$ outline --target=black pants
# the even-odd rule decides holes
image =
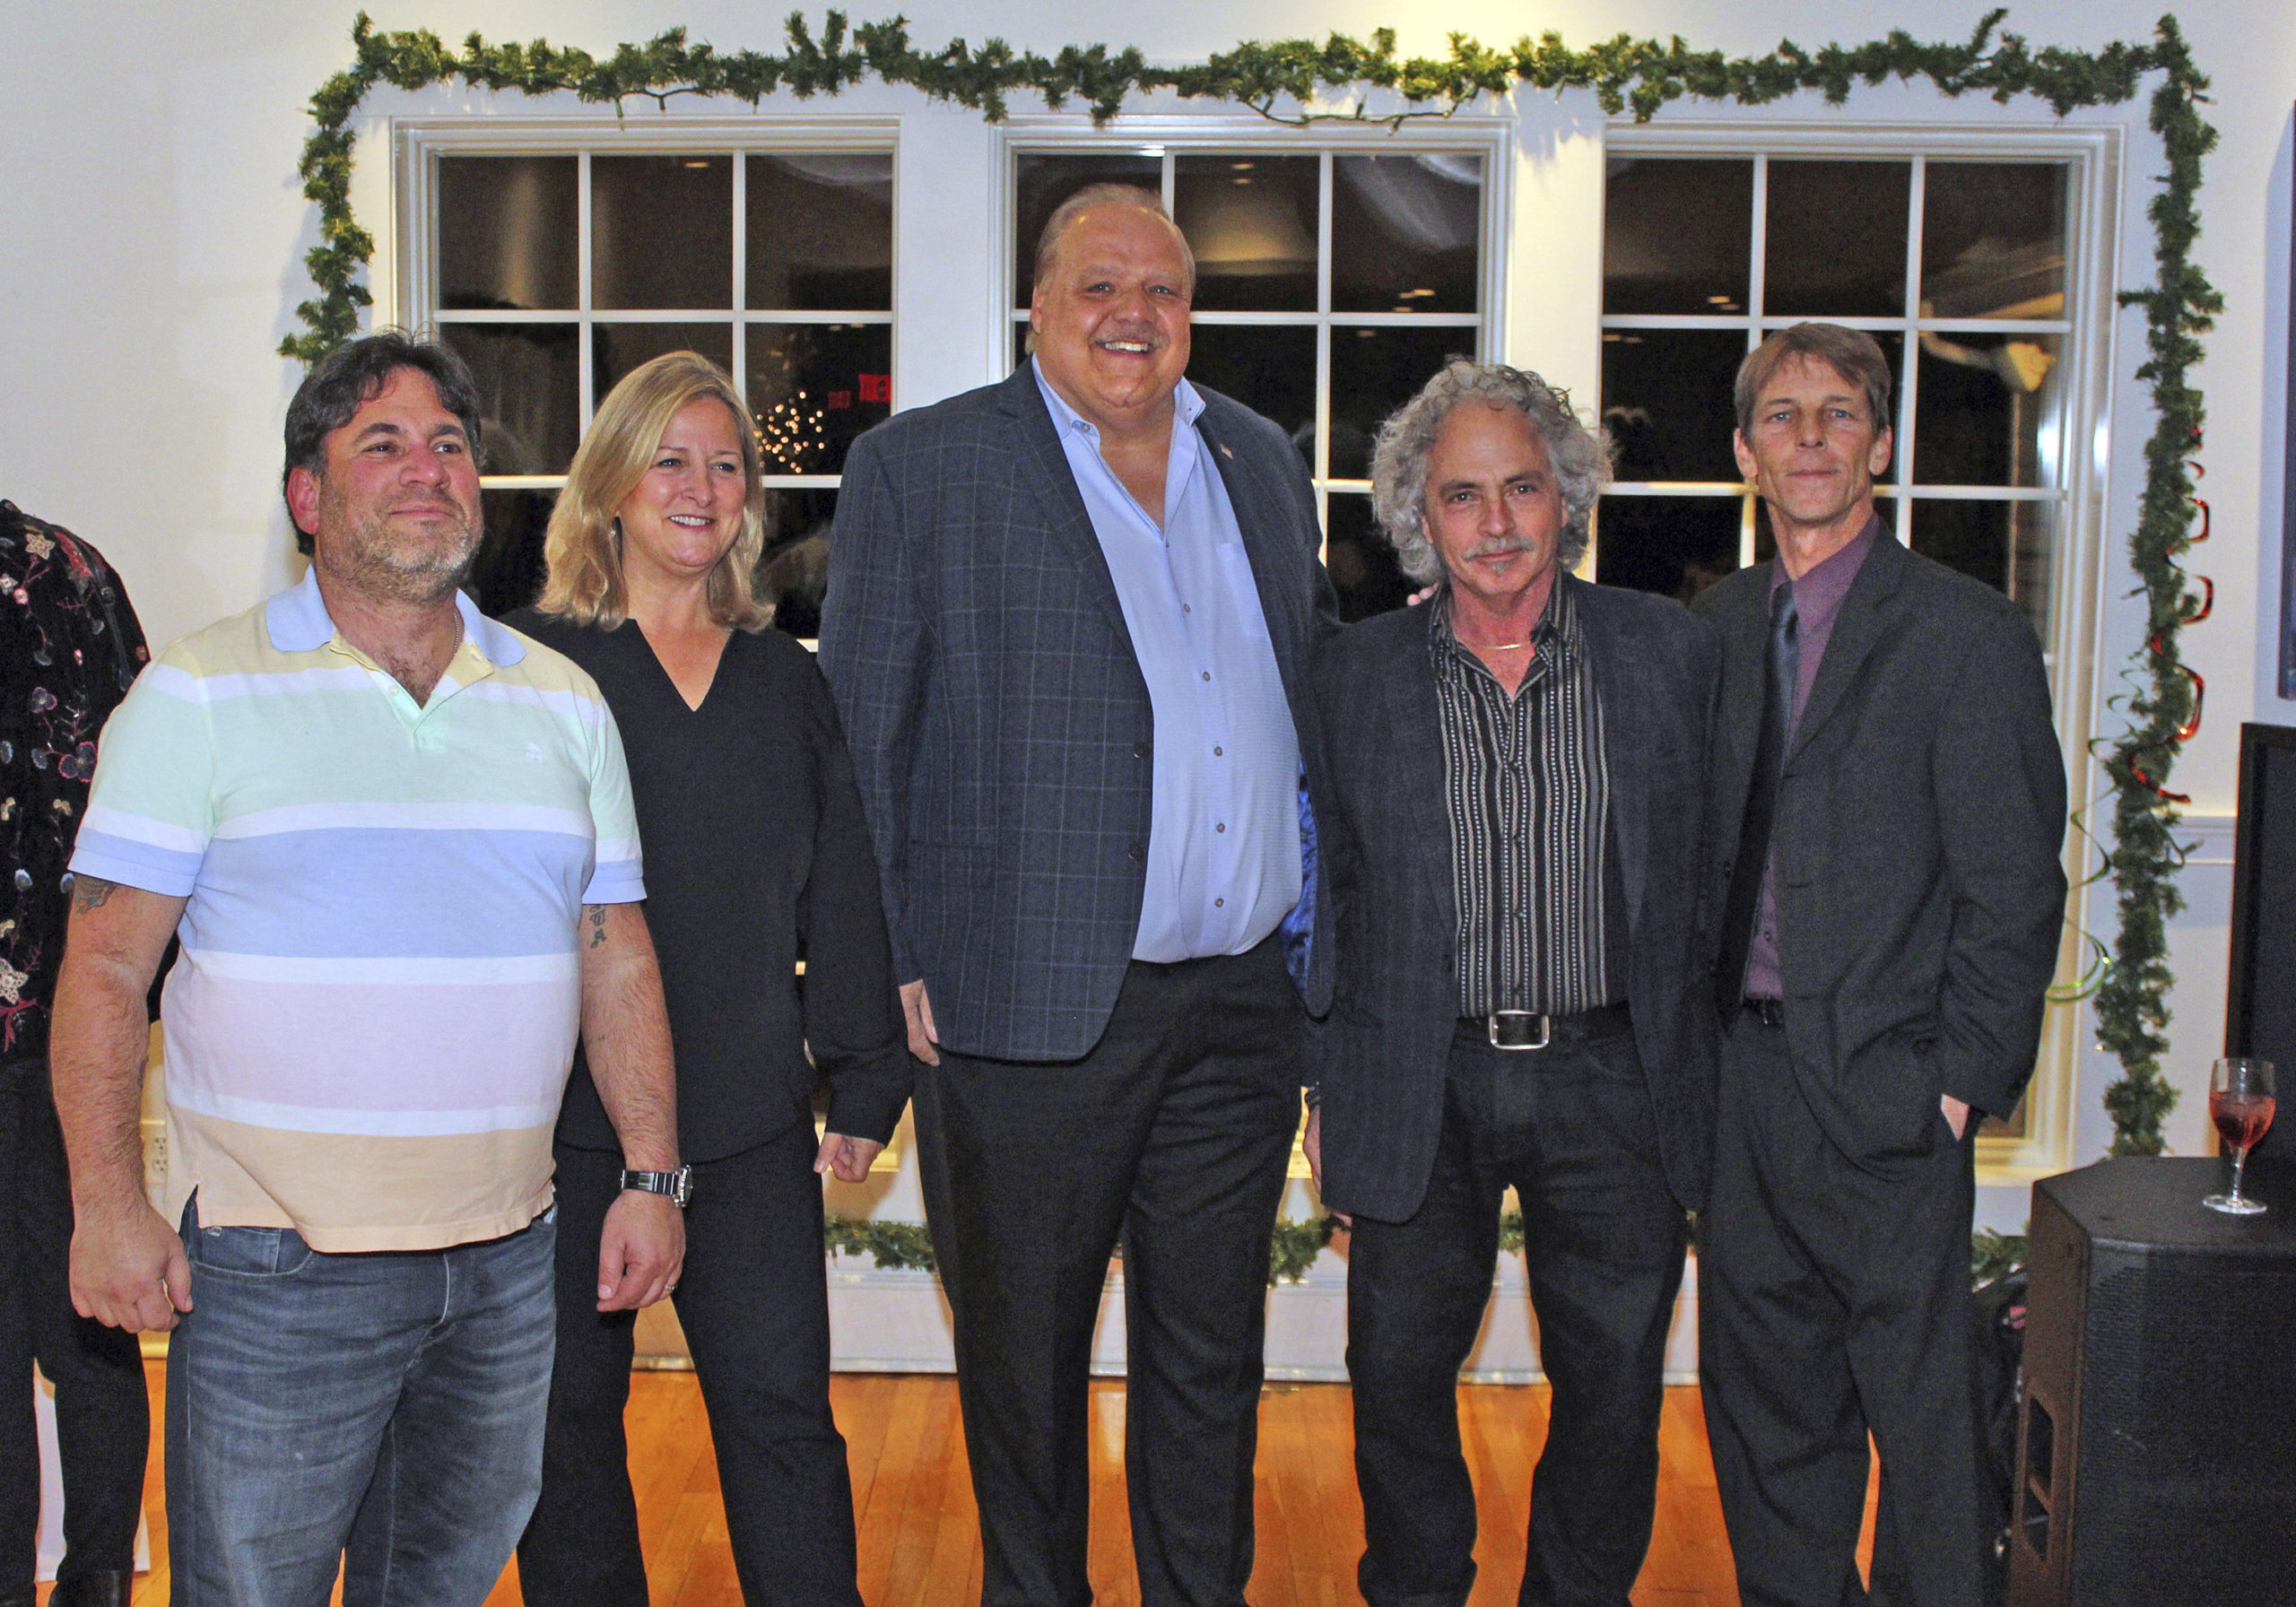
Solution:
[[[1854,1167],[1827,1139],[1801,1095],[1787,1055],[1786,1032],[1741,1014],[1722,1047],[1719,1129],[1711,1206],[1702,1219],[1700,1290],[1703,1400],[1723,1508],[1746,1607],[1830,1607],[1868,1601],[1854,1561],[1869,1469],[1868,1429],[1881,1462],[1881,1487],[1871,1600],[1902,1607],[1975,1607],[1982,1589],[1972,1387],[1970,1238],[1973,1203],[1972,1142],[1954,1140],[1941,1113],[1933,1153],[1885,1177]]]
[[[1092,1335],[1110,1254],[1122,1236],[1127,1331],[1126,1470],[1135,1559],[1144,1607],[1239,1607],[1253,1563],[1253,1472],[1272,1229],[1297,1119],[1305,1017],[1273,939],[1240,956],[1129,967],[1106,1035],[1084,1060],[1049,1065],[998,1062],[948,1053],[919,1082],[918,1113],[928,1220],[954,1319],[959,1390],[982,1529],[986,1607],[1088,1607],[1088,1372]]]
[[[40,1491],[32,1399],[33,1363],[54,1385],[64,1486],[66,1552],[58,1577],[132,1569],[149,1442],[149,1403],[136,1336],[76,1316],[71,1303],[67,1271],[73,1220],[66,1163],[44,1064],[0,1069],[0,1602],[33,1593]]]
[[[686,1259],[674,1302],[692,1353],[714,1441],[728,1530],[744,1602],[859,1607],[852,1496],[845,1445],[828,1403],[830,1350],[820,1178],[811,1169],[816,1146],[810,1126],[800,1125],[784,1136],[726,1160],[698,1165],[686,1221]],[[559,1346],[550,1395],[542,1495],[517,1551],[526,1599],[556,1607],[644,1607],[648,1595],[623,1425],[633,1351],[634,1314],[596,1311],[597,1257],[604,1214],[618,1194],[619,1156],[557,1147]]]
[[[1648,1548],[1653,1523],[1665,1345],[1683,1264],[1685,1222],[1659,1163],[1652,1106],[1631,1029],[1594,1041],[1559,1041],[1539,1052],[1507,1052],[1490,1047],[1479,1024],[1463,1023],[1451,1048],[1444,1121],[1427,1195],[1416,1215],[1398,1225],[1356,1218],[1350,1253],[1348,1353],[1367,1545],[1358,1580],[1371,1607],[1459,1607],[1475,1579],[1476,1505],[1457,1427],[1457,1382],[1491,1299],[1504,1188],[1516,1187],[1524,1211],[1526,1264],[1544,1369],[1552,1387],[1550,1429],[1533,1482],[1522,1603],[1624,1607]]]

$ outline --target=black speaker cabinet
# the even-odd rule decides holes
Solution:
[[[2236,1219],[2204,1208],[2200,1199],[2222,1187],[2223,1167],[2214,1159],[2121,1159],[2043,1180],[2035,1186],[2029,1245],[2030,1281],[2010,1574],[2011,1607],[2290,1607],[2296,1603],[2296,1168],[2251,1163],[2247,1190],[2270,1203],[2266,1215]]]

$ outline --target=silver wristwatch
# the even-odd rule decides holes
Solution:
[[[635,1190],[666,1196],[675,1205],[683,1209],[688,1204],[692,1190],[692,1168],[687,1164],[672,1172],[640,1171],[624,1168],[620,1173],[620,1187],[623,1190]]]

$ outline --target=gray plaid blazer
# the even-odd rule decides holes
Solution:
[[[1024,364],[1004,381],[889,419],[857,441],[843,470],[820,636],[820,657],[843,721],[878,857],[898,977],[926,980],[942,1043],[961,1053],[1027,1062],[1078,1059],[1103,1034],[1138,932],[1152,813],[1152,709],[1109,569],[1031,369]],[[1309,669],[1314,640],[1338,629],[1309,483],[1300,455],[1278,427],[1228,398],[1208,390],[1197,426],[1237,514],[1302,752],[1310,798],[1320,796],[1323,768]],[[1302,991],[1313,1013],[1327,1009],[1332,978],[1327,914],[1318,908]]]

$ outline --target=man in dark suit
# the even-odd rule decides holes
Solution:
[[[915,1097],[928,1221],[955,1322],[958,1374],[984,1542],[984,1603],[1072,1607],[1087,1603],[1087,1365],[1109,1255],[1122,1233],[1128,1344],[1127,1472],[1143,1602],[1236,1607],[1252,1568],[1252,1480],[1270,1238],[1297,1120],[1307,1003],[1327,1008],[1330,967],[1303,866],[1301,793],[1321,772],[1308,689],[1310,644],[1336,623],[1301,458],[1275,425],[1184,380],[1194,268],[1184,239],[1150,193],[1096,186],[1056,211],[1039,244],[1031,317],[1036,356],[1004,382],[894,418],[858,441],[845,468],[820,639],[878,853],[912,1051],[926,1064]]]
[[[1318,690],[1333,785],[1318,815],[1338,934],[1334,1012],[1323,1030],[1309,1145],[1326,1205],[1352,1216],[1348,1352],[1368,1547],[1358,1577],[1371,1607],[1460,1607],[1475,1577],[1476,1503],[1458,1438],[1455,1387],[1491,1296],[1503,1190],[1518,1190],[1544,1369],[1554,1386],[1550,1429],[1534,1483],[1523,1603],[1625,1606],[1652,1533],[1664,1349],[1683,1265],[1686,1210],[1704,1202],[1711,1129],[1712,1025],[1693,989],[1702,777],[1718,667],[1714,631],[1673,601],[1586,584],[1571,575],[1607,465],[1604,448],[1540,378],[1500,366],[1454,362],[1382,429],[1375,460],[1376,508],[1410,576],[1442,584],[1430,604],[1352,626],[1318,653]]]
[[[1745,360],[1736,381],[1736,460],[1767,506],[1779,556],[1715,584],[1697,605],[1724,633],[1724,685],[1712,775],[1717,1003],[1724,1022],[1715,1182],[1700,1239],[1701,1368],[1718,1479],[1744,1602],[1827,1607],[1868,1600],[1855,1565],[1872,1434],[1883,1470],[1871,1599],[1924,1607],[1970,1607],[1981,1590],[1969,1278],[1975,1127],[1982,1114],[2009,1115],[2030,1075],[2061,935],[2066,780],[2038,639],[2015,606],[1994,590],[1907,551],[1875,515],[1874,482],[1891,456],[1889,368],[1871,337],[1833,326],[1804,324],[1772,335]]]

